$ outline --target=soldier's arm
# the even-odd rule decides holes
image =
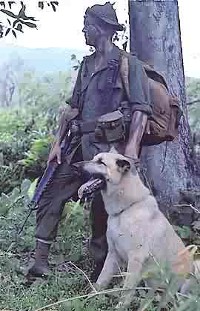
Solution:
[[[147,121],[148,115],[150,115],[152,110],[151,106],[149,90],[149,85],[148,78],[143,67],[137,58],[133,57],[129,60],[129,75],[130,101],[132,112],[132,120],[130,126],[128,141],[126,146],[124,155],[132,158],[138,160],[141,145],[141,141],[144,133]]]
[[[141,111],[136,111],[133,113],[132,120],[130,126],[128,142],[127,142],[125,150],[124,155],[131,158],[136,161],[139,157],[140,149],[141,145],[141,141],[144,133],[148,117],[146,113]]]

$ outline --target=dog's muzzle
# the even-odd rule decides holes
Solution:
[[[92,177],[89,181],[85,183],[80,187],[78,191],[78,195],[81,200],[89,199],[93,197],[95,194],[103,189],[104,189],[105,185],[105,181],[99,178],[94,178]]]
[[[77,162],[72,164],[73,168],[77,173],[78,174],[84,176],[87,181],[80,187],[78,191],[78,195],[81,200],[89,199],[93,197],[94,194],[105,188],[106,184],[105,179],[101,174],[95,173],[90,174],[87,170],[84,169],[84,167],[87,162],[88,161],[80,161],[82,162]]]

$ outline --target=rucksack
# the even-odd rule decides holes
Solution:
[[[177,137],[178,133],[178,128],[180,120],[181,115],[181,111],[177,97],[173,96],[170,94],[165,80],[162,75],[161,75],[150,66],[142,61],[141,63],[149,79],[149,83],[150,97],[152,105],[152,115],[148,117],[146,128],[143,137],[142,141],[142,145],[156,145],[161,143],[165,141],[173,141]],[[129,79],[128,77],[129,73],[129,53],[122,53],[121,62],[121,74],[124,87],[125,87],[128,99],[130,98]]]

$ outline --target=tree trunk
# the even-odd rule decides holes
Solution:
[[[163,143],[157,146],[143,147],[141,159],[144,170],[158,200],[161,210],[166,211],[168,207],[178,203],[180,200],[180,190],[185,190],[189,187],[195,187],[197,180],[195,176],[197,170],[194,159],[189,125],[187,112],[185,90],[185,84],[182,55],[178,7],[177,0],[158,1],[146,0],[129,0],[130,25],[131,37],[130,47],[132,52],[136,54],[138,58],[154,66],[154,68],[163,74],[168,84],[171,93],[177,95],[180,100],[181,105],[184,114],[181,120],[179,136],[174,142]]]

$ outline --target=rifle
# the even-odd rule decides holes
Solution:
[[[79,112],[78,108],[71,108],[69,105],[65,110],[65,114],[63,114],[61,125],[61,140],[62,140],[61,147],[61,159],[67,154],[68,150],[69,147],[73,137],[78,134],[77,133],[77,124],[76,120],[75,120],[79,113]],[[43,193],[48,185],[51,181],[56,170],[59,164],[58,164],[56,160],[52,160],[54,161],[49,162],[42,176],[37,185],[33,196],[28,206],[30,210],[21,228],[18,233],[19,234],[22,232],[25,225],[32,212],[37,209],[38,203]],[[66,121],[68,125],[66,131],[66,128],[62,126]]]
[[[41,178],[36,187],[35,193],[34,194],[32,198],[30,203],[32,206],[32,208],[36,208],[41,197],[48,184],[50,183],[54,174],[54,173],[59,165],[57,162],[57,160],[52,160],[47,166]],[[65,154],[66,154],[69,147],[71,141],[72,135],[70,129],[66,137],[62,143],[61,144],[61,160]]]
[[[28,203],[29,212],[23,224],[18,233],[19,234],[22,232],[27,221],[33,211],[37,210],[38,203],[43,193],[48,185],[52,180],[54,174],[56,170],[59,165],[56,160],[51,160],[53,161],[49,162],[42,176],[37,185],[33,196],[29,204]],[[68,133],[64,139],[61,144],[61,159],[65,156],[67,152],[71,142],[73,135],[73,134],[69,129]]]

